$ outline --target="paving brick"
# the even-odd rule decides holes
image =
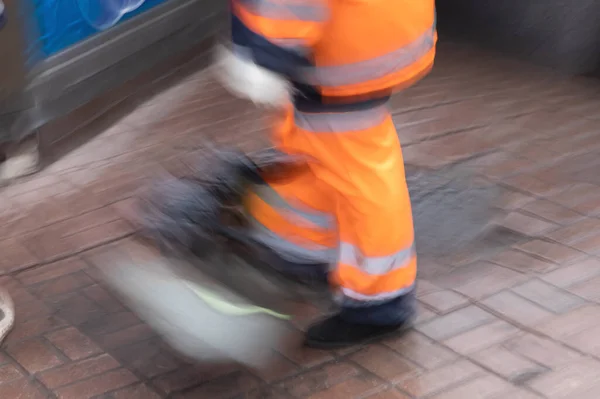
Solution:
[[[280,388],[294,397],[306,397],[312,394],[323,390],[330,386],[333,386],[358,376],[362,373],[357,367],[350,363],[344,362],[326,364],[316,369],[311,370],[294,377],[278,385]]]
[[[418,299],[439,313],[446,313],[469,304],[469,300],[463,296],[454,292],[447,290],[421,295]]]
[[[371,394],[373,394],[383,390],[384,386],[381,385],[381,381],[373,377],[367,376],[363,376],[359,378],[352,378],[333,386],[329,387],[324,390],[308,396],[309,399],[346,399],[355,398],[355,399],[367,397]]]
[[[259,380],[247,372],[243,371],[236,371],[236,372],[223,376],[207,382],[197,387],[185,392],[186,393],[180,396],[183,398],[208,398],[221,399],[234,397],[257,388],[259,385]]]
[[[460,385],[460,386],[451,388],[442,393],[432,396],[432,399],[454,399],[475,398],[488,399],[505,397],[513,389],[512,385],[501,379],[491,375],[478,378]]]
[[[237,366],[231,365],[213,365],[199,364],[197,365],[187,365],[169,373],[157,377],[152,380],[153,385],[165,393],[169,394],[197,386],[211,380],[231,373],[237,370]]]
[[[402,357],[395,352],[386,347],[378,345],[372,345],[352,355],[350,359],[384,380],[392,382],[400,380],[419,372],[420,368],[406,359]]]
[[[156,337],[156,333],[146,324],[141,323],[128,327],[126,327],[120,330],[94,336],[96,342],[105,349],[114,350],[129,345],[133,345],[141,341],[144,341]]]
[[[13,381],[2,384],[0,384],[0,397],[5,398],[32,399],[45,399],[49,397],[33,382],[28,379],[19,379],[14,381]]]
[[[533,280],[512,289],[512,291],[525,298],[555,313],[564,313],[584,304],[585,302],[580,298],[567,292],[552,286],[539,280]]]
[[[593,277],[600,275],[600,260],[594,258],[590,258],[576,263],[572,265],[564,266],[543,276],[543,280],[558,287],[566,288],[580,282],[583,282]]]
[[[41,283],[78,272],[87,268],[86,264],[80,259],[76,257],[72,257],[67,259],[34,268],[18,273],[16,277],[19,281],[28,286]]]
[[[133,386],[121,389],[116,391],[111,394],[112,398],[117,399],[159,399],[162,397],[160,395],[146,385],[142,384],[138,384]]]
[[[65,321],[57,317],[51,315],[49,316],[42,316],[23,321],[16,323],[11,332],[7,337],[5,342],[8,344],[12,344],[26,339],[42,335],[47,333],[67,326]]]
[[[518,212],[511,212],[502,220],[501,225],[509,229],[528,236],[536,236],[556,228],[556,224]]]
[[[524,244],[518,245],[517,248],[521,250],[555,263],[562,264],[572,263],[577,260],[581,260],[585,255],[584,253],[568,247],[564,245],[557,243],[548,242],[540,240],[535,240]]]
[[[583,215],[566,207],[560,205],[546,200],[540,199],[524,205],[522,210],[526,211],[551,222],[563,225],[573,223],[583,218]]]
[[[471,329],[494,321],[495,317],[483,310],[472,305],[453,312],[417,326],[416,329],[431,338],[438,340],[447,339],[460,334]]]
[[[266,382],[271,383],[278,381],[296,374],[301,370],[298,366],[280,354],[273,350],[268,360],[268,365],[260,369],[254,370],[254,373]]]
[[[466,355],[505,341],[520,332],[518,328],[504,321],[499,320],[488,324],[477,327],[464,333],[443,341],[444,345],[459,353]]]
[[[148,339],[148,340],[132,343],[113,351],[115,357],[125,366],[143,376],[147,378],[152,378],[162,374],[165,374],[177,369],[183,363],[157,338]]]
[[[569,287],[569,291],[570,291],[577,295],[590,301],[600,301],[600,293],[597,288],[600,283],[600,276],[596,276],[594,277],[580,282]]]
[[[490,257],[489,261],[520,272],[529,273],[546,273],[556,268],[556,265],[546,261],[542,260],[524,252],[516,250],[512,248],[508,248]]]
[[[520,356],[510,351],[499,346],[494,346],[472,354],[471,353],[470,358],[477,363],[510,381],[517,384],[521,384],[549,370],[545,367],[540,365],[526,358]]]
[[[0,385],[22,378],[23,376],[22,372],[13,364],[6,364],[0,367]]]
[[[41,339],[33,339],[9,347],[8,350],[9,354],[25,369],[32,374],[57,366],[63,363],[56,350]]]
[[[397,385],[403,391],[415,397],[423,397],[445,391],[449,387],[458,385],[460,383],[471,379],[484,373],[482,369],[467,360],[459,360],[453,364],[409,378]]]
[[[570,244],[574,249],[593,255],[598,255],[600,252],[600,236],[589,236],[578,241]]]
[[[581,331],[600,325],[600,307],[596,306],[584,306],[562,315],[556,316],[537,326],[536,329],[553,338],[560,340]]]
[[[419,366],[426,369],[433,369],[456,360],[459,357],[454,353],[442,345],[434,341],[415,331],[411,331],[400,337],[396,337],[385,340],[383,343],[396,351]]]
[[[56,396],[60,399],[85,399],[95,397],[110,391],[116,390],[123,387],[131,384],[137,382],[137,378],[126,369],[118,369],[98,376],[67,386],[60,388],[55,391]]]
[[[577,394],[582,391],[586,391],[596,384],[600,378],[600,362],[590,359],[585,359],[565,365],[558,369],[533,379],[527,384],[534,390],[550,398],[570,398],[581,397]]]
[[[477,300],[513,286],[527,279],[525,275],[499,266],[491,263],[483,262],[477,262],[475,264],[459,267],[452,271],[445,274],[437,276],[431,280],[437,284],[455,290],[466,296]]]
[[[2,253],[2,258],[0,261],[0,272],[1,274],[12,272],[26,268],[39,263],[39,259],[19,240],[15,239],[9,239],[0,241],[0,253]]]
[[[569,245],[589,236],[597,236],[600,231],[600,219],[592,218],[588,218],[583,220],[556,230],[546,234],[546,237],[558,242]]]
[[[87,286],[94,284],[91,278],[83,271],[76,271],[76,272],[58,277],[54,279],[37,284],[28,289],[40,298],[47,298],[49,297],[67,294]]]
[[[49,341],[64,354],[72,360],[77,360],[101,353],[102,351],[91,339],[83,334],[75,328],[71,327],[49,333],[45,336]]]
[[[53,389],[72,384],[90,377],[102,374],[108,371],[119,368],[120,364],[113,358],[106,354],[76,362],[70,363],[64,365],[42,373],[39,376],[40,381],[48,388]]]
[[[120,302],[105,289],[98,285],[92,285],[81,290],[84,295],[95,302],[103,309],[107,312],[121,312],[126,311],[126,309],[121,302]]]
[[[549,368],[553,368],[565,365],[582,358],[582,355],[573,350],[568,348],[561,344],[546,338],[536,336],[531,334],[527,334],[521,337],[515,338],[503,344],[503,347],[520,356],[530,359],[539,364]]]
[[[72,293],[65,296],[57,297],[56,300],[51,303],[56,312],[55,314],[59,317],[74,325],[80,325],[100,318],[106,313],[97,304],[81,294],[77,293]]]
[[[551,317],[552,313],[533,303],[509,291],[504,291],[482,301],[482,304],[509,319],[520,324],[527,326],[531,326],[536,325]]]

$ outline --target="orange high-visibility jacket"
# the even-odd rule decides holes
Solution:
[[[320,96],[333,98],[363,96],[404,88],[414,83],[427,74],[433,65],[437,38],[434,0],[232,0],[232,40],[238,55],[246,56],[260,66],[283,75],[297,84],[311,86]]]

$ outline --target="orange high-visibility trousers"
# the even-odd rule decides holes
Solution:
[[[275,127],[274,136],[275,144],[280,151],[304,157],[306,161],[303,170],[288,181],[278,181],[256,187],[247,199],[247,209],[253,224],[253,237],[270,248],[287,261],[302,264],[330,264],[329,280],[344,307],[368,307],[380,305],[412,292],[415,282],[417,268],[411,207],[399,139],[386,104],[379,105],[352,111],[310,113],[289,109]]]

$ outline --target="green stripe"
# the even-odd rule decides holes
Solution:
[[[243,306],[237,305],[227,301],[219,296],[215,293],[201,288],[187,281],[186,284],[195,294],[216,311],[222,313],[234,316],[244,316],[263,313],[281,319],[287,320],[291,319],[291,316],[279,313],[269,309],[251,305]]]

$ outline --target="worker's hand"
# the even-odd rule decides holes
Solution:
[[[258,105],[270,107],[282,108],[287,106],[291,101],[291,83],[283,77],[273,72],[259,66],[252,61],[251,56],[242,53],[241,50],[235,52],[223,45],[219,45],[215,50],[214,63],[213,69],[216,77],[223,86],[235,96],[248,99]]]

